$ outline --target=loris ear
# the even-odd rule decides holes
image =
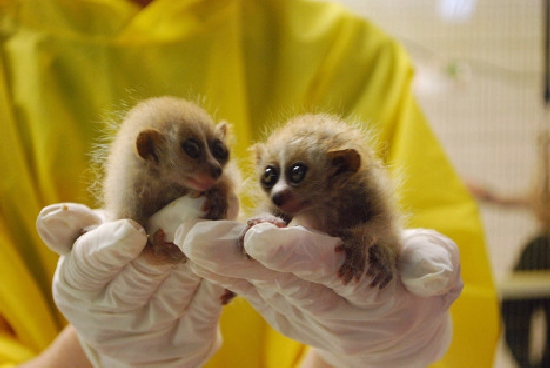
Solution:
[[[361,158],[358,152],[354,149],[346,149],[342,150],[336,150],[327,152],[327,156],[329,159],[333,170],[331,176],[336,176],[342,173],[347,172],[356,172],[359,170],[361,162]]]
[[[225,121],[221,120],[216,126],[216,130],[220,133],[222,139],[226,144],[228,146],[232,146],[235,138],[233,132],[233,126],[229,123]]]
[[[161,144],[163,139],[163,135],[159,131],[148,129],[140,132],[136,140],[136,145],[137,151],[139,156],[146,160],[152,160],[156,163],[159,163],[158,150]]]
[[[216,130],[221,133],[223,139],[225,139],[227,135],[229,127],[228,128],[228,124],[226,121],[222,121],[216,125]]]
[[[254,144],[248,149],[250,150],[254,155],[256,162],[256,164],[259,164],[265,152],[264,144],[258,143]]]

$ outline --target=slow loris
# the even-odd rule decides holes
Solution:
[[[271,213],[285,220],[341,238],[342,244],[335,250],[345,252],[346,258],[339,271],[339,275],[344,283],[348,283],[353,279],[357,280],[364,274],[373,278],[371,286],[385,287],[391,280],[395,271],[400,245],[398,214],[392,199],[392,189],[384,167],[376,157],[363,132],[335,116],[320,114],[299,116],[290,120],[270,136],[265,143],[256,145],[257,163],[257,174],[262,188],[269,200],[268,206]],[[252,220],[249,225],[262,221]]]
[[[173,97],[158,97],[145,100],[134,107],[127,113],[110,148],[105,168],[105,177],[103,185],[104,207],[114,219],[129,218],[141,224],[150,236],[145,251],[151,253],[157,260],[173,262],[185,260],[185,256],[174,244],[164,241],[164,233],[162,228],[151,235],[149,221],[152,215],[176,199],[185,195],[206,196],[203,208],[206,212],[205,218],[214,220],[226,218],[229,198],[236,200],[233,179],[233,171],[227,170],[230,154],[225,142],[227,134],[227,124],[223,122],[216,125],[205,111],[197,105],[184,99]]]

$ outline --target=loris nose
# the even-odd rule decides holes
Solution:
[[[212,167],[211,171],[211,175],[214,179],[218,179],[222,174],[223,171],[221,167],[217,166],[218,167]]]
[[[287,197],[288,197],[285,192],[277,192],[279,193],[274,193],[271,198],[272,202],[277,206],[279,206],[283,205],[286,201]]]

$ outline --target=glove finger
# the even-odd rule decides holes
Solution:
[[[110,282],[126,265],[139,255],[146,243],[147,239],[145,232],[141,226],[131,220],[121,220],[105,223],[79,237],[75,243],[72,251],[60,263],[59,280],[71,288],[78,290],[96,291],[103,290],[106,284]]]
[[[391,283],[383,289],[372,288],[370,284],[372,279],[364,276],[358,281],[344,284],[338,275],[338,271],[346,256],[341,252],[336,252],[335,247],[341,243],[340,239],[307,230],[299,226],[280,228],[267,223],[261,223],[251,228],[246,234],[244,244],[247,253],[267,268],[281,272],[289,272],[301,279],[306,280],[314,284],[320,284],[333,291],[338,295],[348,300],[358,307],[375,303],[380,303],[391,297],[395,282]]]
[[[268,290],[281,290],[286,288],[289,294],[300,289],[306,289],[310,288],[310,283],[289,272],[274,270],[265,267],[262,263],[248,259],[240,249],[237,240],[245,226],[239,223],[225,222],[203,222],[197,224],[188,232],[183,245],[183,250],[192,262],[193,271],[200,276],[222,285],[240,295],[247,297],[255,286]],[[326,289],[323,285],[319,288]],[[334,294],[331,290],[329,294]]]
[[[189,232],[184,241],[183,250],[194,263],[211,273],[207,275],[198,271],[199,275],[220,283],[232,291],[242,294],[236,286],[230,286],[228,280],[233,280],[233,283],[246,289],[246,284],[241,284],[233,279],[245,279],[264,290],[277,290],[285,295],[289,303],[312,310],[316,310],[315,300],[320,298],[327,301],[332,300],[333,308],[344,308],[348,301],[344,302],[345,298],[357,306],[366,305],[373,302],[382,303],[392,296],[390,284],[382,291],[371,288],[367,278],[363,278],[359,283],[342,284],[337,272],[344,256],[334,250],[340,239],[308,231],[300,227],[296,227],[281,229],[269,223],[263,223],[255,226],[246,233],[244,245],[246,250],[255,260],[249,260],[239,248],[237,239],[244,228],[243,224],[228,222],[203,222],[195,225]],[[312,290],[311,297],[305,297],[299,290]]]
[[[189,305],[194,298],[201,283],[201,279],[191,270],[190,261],[176,265],[172,265],[166,277],[158,287],[150,301],[152,311],[158,315],[157,319],[161,323],[179,318],[187,312]],[[217,299],[214,303],[218,303]]]
[[[101,298],[97,298],[89,308],[94,312],[105,313],[113,312],[121,317],[110,316],[122,326],[127,326],[129,331],[153,331],[161,329],[168,323],[172,323],[187,313],[189,304],[193,299],[201,282],[200,278],[192,271],[187,263],[171,264],[158,264],[143,255],[134,260],[126,267],[110,282]],[[213,303],[219,304],[219,300]]]
[[[221,286],[225,289],[230,290],[252,301],[259,296],[256,289],[246,278],[232,277],[219,274],[201,266],[193,262],[191,266],[192,270],[199,276],[204,279]]]
[[[272,327],[287,336],[312,345],[327,347],[334,336],[328,331],[328,327],[338,314],[345,316],[351,316],[351,321],[363,321],[362,313],[332,291],[321,285],[315,284],[309,285],[306,281],[298,279],[291,274],[281,274],[280,280],[275,280],[270,284],[265,280],[251,282],[245,279],[222,276],[193,263],[192,268],[199,275],[205,279],[215,282],[245,298],[256,311],[261,314]],[[298,287],[294,288],[288,286],[294,282]],[[306,295],[299,295],[301,291],[305,291]],[[338,306],[341,310],[335,310],[334,306]],[[339,323],[336,324],[335,332]]]
[[[379,341],[386,341],[392,344],[395,338],[387,338],[397,331],[407,331],[413,321],[423,319],[417,315],[422,314],[427,316],[440,314],[439,302],[434,303],[425,298],[419,299],[399,288],[391,293],[386,293],[384,297],[369,302],[360,307],[348,299],[338,295],[332,290],[320,284],[311,283],[307,284],[302,280],[298,281],[293,280],[293,276],[287,274],[286,280],[279,280],[280,289],[254,283],[263,305],[268,306],[263,310],[258,310],[269,324],[287,336],[311,346],[330,351],[352,351],[364,348],[365,344],[364,337],[369,336],[373,341],[374,346]],[[414,312],[409,314],[407,307],[413,303],[418,304],[420,313]],[[250,303],[254,306],[259,303]]]
[[[37,217],[36,226],[39,235],[47,246],[54,251],[61,255],[67,254],[71,249],[76,239],[82,234],[84,229],[101,224],[103,222],[103,218],[100,213],[92,210],[85,205],[73,203],[61,203],[47,206],[42,209]]]
[[[97,310],[102,309],[115,309],[118,311],[132,310],[149,303],[152,297],[156,294],[163,283],[170,273],[171,269],[171,264],[156,264],[152,262],[145,256],[139,255],[119,271],[105,286],[105,291],[102,295],[102,298],[94,301],[92,308]]]
[[[201,280],[190,268],[189,262],[173,264],[156,262],[149,257],[140,255],[132,261],[125,267],[107,284],[103,299],[94,301],[94,308],[113,308],[119,310],[130,310],[149,304],[150,320],[158,323],[179,318],[184,312],[196,292]]]
[[[238,296],[246,299],[254,309],[260,313],[267,321],[275,327],[278,327],[280,332],[287,333],[291,333],[292,329],[291,324],[284,313],[280,314],[277,308],[266,301],[272,299],[272,294],[277,294],[268,289],[263,289],[259,288],[247,279],[230,277],[213,272],[194,263],[192,267],[194,271],[204,279],[220,285],[229,290],[235,292]],[[286,306],[290,308],[296,308],[287,302]]]
[[[218,283],[226,288],[236,292],[241,297],[246,298],[253,308],[260,313],[271,326],[280,332],[289,337],[310,345],[320,347],[327,350],[335,350],[333,345],[342,341],[342,335],[354,339],[350,331],[363,328],[366,321],[374,326],[373,331],[380,328],[376,321],[383,321],[389,310],[386,306],[374,306],[368,310],[362,310],[355,307],[344,298],[337,295],[331,290],[320,284],[312,284],[300,279],[290,273],[281,273],[279,278],[270,282],[266,280],[251,281],[240,278],[233,278],[220,275],[203,268],[193,263],[192,268],[200,276]]]
[[[87,340],[102,344],[107,344],[106,337],[101,332],[109,328],[97,328],[98,324],[112,327],[131,336],[141,332],[146,334],[164,329],[187,312],[187,307],[195,294],[201,279],[193,273],[188,265],[154,264],[146,257],[140,256],[125,267],[106,285],[105,289],[93,293],[89,291],[76,290],[57,280],[59,271],[56,273],[53,287],[56,303],[67,319],[83,332]],[[82,318],[84,309],[87,318]],[[117,346],[118,342],[112,341],[111,343]],[[213,303],[221,306],[218,300]]]
[[[225,289],[223,286],[216,284],[204,279],[199,279],[200,281],[197,287],[196,292],[185,311],[179,327],[182,329],[177,332],[179,341],[185,341],[188,337],[190,331],[206,340],[211,340],[213,331],[215,331],[220,315],[223,306],[221,302],[221,298],[225,293]]]
[[[419,296],[426,297],[441,295],[445,297],[447,306],[451,304],[461,291],[464,285],[460,275],[460,255],[456,243],[447,237],[433,230],[421,229],[411,229],[403,231],[403,247],[400,254],[398,268],[402,282],[409,291]]]
[[[212,356],[220,347],[222,343],[222,337],[218,327],[221,311],[223,307],[221,303],[221,297],[226,292],[224,288],[205,279],[198,279],[200,280],[195,293],[187,309],[180,311],[184,314],[178,320],[177,325],[171,328],[166,350],[169,352],[167,357],[173,356],[176,357],[185,356],[185,361],[184,366],[195,367],[203,366],[207,357]]]
[[[308,345],[315,346],[325,349],[329,349],[330,344],[338,340],[338,336],[333,335],[342,327],[342,322],[333,323],[340,315],[352,316],[352,318],[344,323],[360,323],[365,320],[361,317],[356,317],[363,314],[356,309],[349,308],[349,304],[330,290],[314,287],[307,297],[295,298],[296,295],[289,297],[283,288],[280,292],[264,287],[257,287],[258,299],[262,301],[261,306],[265,306],[262,310],[257,307],[258,303],[251,303],[271,326],[285,335]],[[321,294],[312,294],[317,291],[321,291]],[[321,286],[316,283],[312,286]],[[344,308],[333,308],[339,306]]]
[[[201,277],[221,285],[245,298],[262,314],[270,309],[274,310],[290,319],[303,317],[303,312],[317,319],[332,318],[336,315],[346,316],[346,319],[359,320],[364,318],[355,306],[343,297],[337,294],[332,290],[321,284],[312,283],[302,279],[292,273],[280,272],[264,269],[266,276],[249,279],[224,275],[203,267],[196,263],[192,263],[192,270]]]
[[[250,281],[266,303],[291,320],[302,320],[307,319],[309,323],[315,323],[323,325],[333,324],[337,327],[339,323],[346,321],[359,322],[378,318],[388,312],[386,306],[392,305],[395,297],[389,293],[382,297],[375,292],[376,297],[371,297],[368,302],[363,301],[355,302],[356,294],[342,296],[333,289],[322,284],[307,281],[291,273],[280,273],[278,277],[268,280],[256,280]],[[367,308],[358,308],[358,304],[369,307]]]
[[[193,262],[192,268],[195,273],[204,279],[216,284],[220,285],[224,288],[233,291],[239,296],[245,298],[251,305],[258,312],[271,323],[271,321],[277,321],[281,318],[286,321],[287,324],[290,325],[284,314],[279,317],[276,309],[265,300],[270,298],[269,295],[263,295],[255,285],[248,280],[241,278],[228,277],[211,271],[198,265]],[[284,324],[282,320],[280,324]]]
[[[208,221],[198,223],[193,226],[186,235],[184,239],[177,239],[175,242],[179,244],[183,251],[191,261],[210,271],[225,277],[252,279],[262,279],[274,277],[279,273],[267,269],[257,262],[248,258],[241,248],[238,240],[240,235],[245,228],[245,225],[236,222],[224,221]]]

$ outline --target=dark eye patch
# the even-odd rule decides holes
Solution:
[[[280,173],[278,168],[271,165],[267,165],[260,179],[262,187],[266,190],[270,190],[278,181],[280,176]]]
[[[201,154],[201,146],[199,142],[195,139],[193,138],[189,138],[187,139],[181,143],[181,146],[184,151],[189,157],[194,158],[198,158]]]
[[[215,139],[212,143],[210,147],[213,156],[218,160],[222,160],[222,161],[227,159],[229,155],[229,152],[227,148],[224,143],[220,140],[219,139]]]

